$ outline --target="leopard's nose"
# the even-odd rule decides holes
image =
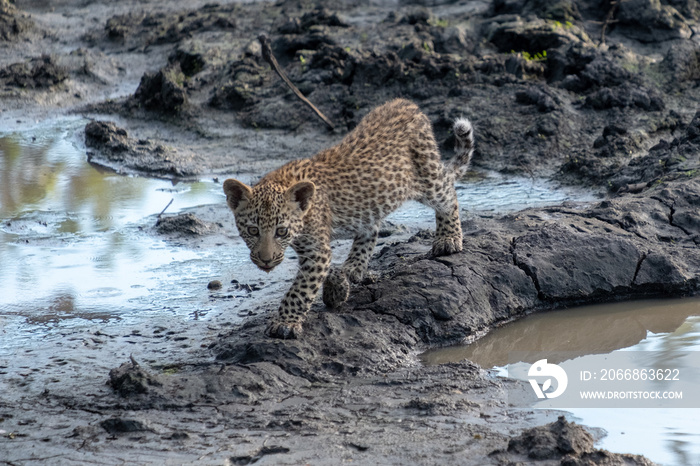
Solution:
[[[260,251],[258,255],[259,258],[261,262],[268,263],[272,262],[274,259],[274,254],[271,253],[267,251]]]

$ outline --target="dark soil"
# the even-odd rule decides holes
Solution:
[[[296,99],[262,58],[256,36],[261,29],[270,31],[274,54],[294,83],[338,127],[332,141],[349,130],[377,103],[399,96],[414,100],[432,117],[438,139],[449,153],[453,142],[449,131],[454,117],[469,115],[478,130],[475,166],[512,172],[543,173],[567,182],[606,186],[613,193],[644,181],[648,186],[695,172],[695,160],[673,163],[678,158],[660,150],[674,145],[692,123],[700,94],[697,84],[699,44],[689,34],[696,22],[694,6],[658,4],[646,0],[613,8],[604,35],[600,25],[608,11],[585,1],[548,3],[520,0],[479,4],[442,18],[441,10],[415,9],[400,13],[371,9],[361,20],[347,21],[361,10],[308,9],[292,1],[268,5],[208,5],[202,9],[112,16],[102,33],[89,36],[94,43],[120,50],[169,44],[168,63],[158,70],[145,72],[135,93],[121,102],[109,102],[92,108],[142,118],[159,118],[198,132],[211,131],[211,118],[234,117],[235,122],[251,128],[303,132],[324,131],[313,113]],[[657,151],[651,158],[673,158],[652,171],[638,166],[652,147]],[[212,156],[204,164],[214,168],[221,162]],[[637,8],[645,9],[645,15],[633,15]],[[239,17],[256,18],[252,21],[234,21]]]
[[[119,171],[126,170],[156,177],[192,178],[202,173],[201,163],[202,157],[192,153],[185,153],[169,147],[146,140],[134,140],[128,137],[127,131],[111,122],[93,121],[85,127],[85,144],[88,148],[87,158],[90,162],[105,166]]]
[[[477,144],[475,168],[541,176],[608,191],[609,198],[592,206],[560,206],[501,216],[464,216],[465,251],[442,259],[429,256],[431,231],[378,250],[370,266],[376,276],[353,288],[349,302],[334,312],[316,304],[298,341],[266,339],[264,329],[278,297],[240,282],[212,286],[210,299],[230,299],[238,292],[248,296],[250,318],[230,328],[197,327],[195,351],[179,337],[150,327],[132,335],[164,336],[159,363],[139,364],[135,359],[92,375],[84,386],[68,380],[58,392],[41,391],[23,377],[13,377],[7,400],[0,400],[0,430],[0,453],[16,464],[30,457],[140,463],[187,462],[249,464],[259,461],[334,464],[344,461],[392,464],[650,464],[647,459],[595,450],[590,433],[562,419],[540,427],[554,416],[509,409],[503,386],[517,382],[493,379],[471,361],[430,367],[417,364],[416,353],[428,347],[472,340],[498,325],[531,313],[572,305],[649,297],[695,295],[700,289],[700,112],[700,49],[696,1],[634,0],[628,2],[508,0],[441,3],[432,8],[345,3],[333,10],[294,0],[254,4],[182,2],[134,5],[64,0],[52,7],[0,0],[0,77],[3,125],[75,111],[93,119],[84,129],[88,160],[126,173],[175,179],[243,172],[259,175],[286,160],[306,156],[341,139],[373,106],[397,96],[412,99],[428,114],[447,157],[452,148],[451,123],[463,115],[474,121]],[[211,247],[227,247],[218,219],[184,215],[162,217],[155,231],[185,244],[211,236]],[[302,93],[336,124],[332,133],[281,82],[261,56],[258,33],[268,33],[278,61]],[[77,373],[86,363],[80,348],[74,348]]]
[[[156,223],[156,229],[159,234],[166,235],[179,235],[196,236],[209,234],[222,226],[219,224],[217,225],[202,221],[195,215],[191,213],[185,213],[172,216],[165,216],[159,217]]]
[[[11,86],[23,88],[49,88],[66,80],[68,76],[67,70],[56,64],[55,59],[50,56],[43,56],[39,58],[33,59],[26,63],[17,63],[10,65],[6,68],[0,70],[0,79],[3,80],[5,86]]]
[[[28,15],[19,10],[8,0],[0,0],[0,42],[5,41],[11,41],[19,38],[33,27],[34,23]]]
[[[510,440],[506,453],[520,455],[530,461],[559,460],[561,465],[573,466],[594,464],[599,465],[627,464],[652,465],[653,463],[637,455],[620,455],[593,449],[594,441],[591,435],[582,427],[574,423],[568,422],[561,416],[557,421],[547,425],[530,429],[524,432],[517,438]],[[513,458],[500,452],[493,452],[492,456],[502,456],[505,463]]]

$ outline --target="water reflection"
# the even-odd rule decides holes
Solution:
[[[548,362],[563,363],[562,367],[572,373],[565,360],[578,361],[579,365],[590,367],[604,367],[607,355],[617,350],[635,351],[640,359],[640,367],[650,368],[673,367],[683,370],[684,382],[696,388],[688,394],[695,399],[700,391],[700,370],[695,363],[688,361],[687,355],[700,351],[700,297],[680,300],[657,300],[599,305],[533,315],[495,330],[474,344],[426,352],[421,357],[426,364],[438,364],[466,359],[474,361],[486,368],[496,367],[499,373],[526,380],[529,368],[542,354],[521,362],[511,360],[514,353],[529,351],[546,352]],[[616,452],[643,454],[660,464],[669,465],[700,464],[700,425],[696,422],[700,409],[647,408],[629,409],[601,408],[569,408],[576,420],[586,425],[605,429],[607,436],[596,446]]]
[[[46,163],[47,145],[43,144],[34,144],[36,139],[23,145],[17,137],[6,137],[0,137],[0,178],[2,182],[0,189],[0,216],[5,217],[21,210],[21,206],[39,201],[46,195],[46,191],[51,189],[55,184],[56,175],[60,170],[58,166],[51,167]],[[26,164],[27,159],[32,161]]]
[[[606,430],[607,434],[600,443],[599,447],[613,451],[643,454],[657,463],[670,466],[700,465],[700,425],[697,421],[700,412],[700,408],[675,409],[671,408],[622,409],[582,408],[569,410],[578,421],[590,426],[600,427]],[[700,369],[696,363],[689,364],[686,355],[700,351],[700,315],[691,315],[680,326],[670,333],[652,334],[628,350],[644,352],[648,359],[646,365],[650,367],[677,367],[683,371],[683,378],[693,384],[695,389],[683,394],[691,400],[697,400],[700,395]],[[700,300],[694,299],[690,304],[696,308],[695,314],[700,313]]]
[[[189,251],[169,248],[162,242],[138,231],[145,218],[160,212],[172,199],[171,212],[197,205],[222,203],[220,186],[212,182],[177,184],[168,181],[122,176],[87,163],[82,138],[83,119],[62,122],[58,127],[35,129],[20,133],[0,134],[0,281],[3,291],[0,295],[0,314],[26,316],[35,323],[52,322],[77,317],[110,318],[124,311],[125,306],[135,309],[147,307],[150,303],[133,304],[133,300],[147,297],[149,290],[158,286],[159,276],[152,270],[179,261],[192,259],[197,255]]]
[[[649,333],[666,333],[681,330],[688,316],[700,315],[700,300],[655,300],[626,302],[576,308],[532,315],[495,330],[471,345],[450,347],[426,352],[420,358],[427,364],[439,364],[466,359],[479,363],[484,368],[508,365],[509,353],[547,351],[550,362],[562,362],[556,352],[565,352],[569,355],[607,354],[617,349],[630,347],[639,343],[648,337]],[[659,350],[671,350],[670,346],[677,346],[676,339],[666,339]],[[691,338],[689,344],[697,345],[699,340]],[[648,345],[639,351],[649,351]],[[535,363],[535,359],[523,362]]]
[[[70,129],[62,132],[48,131],[39,137],[22,134],[14,134],[0,137],[0,177],[3,181],[0,187],[0,216],[11,221],[25,214],[38,211],[65,212],[71,214],[62,224],[56,225],[56,233],[87,233],[106,230],[129,221],[138,220],[138,216],[123,218],[131,211],[140,215],[145,211],[138,209],[140,202],[154,200],[146,191],[153,189],[153,184],[139,178],[120,177],[107,170],[88,164],[82,154],[76,157],[79,150],[77,136]]]
[[[76,319],[80,319],[96,321],[106,321],[114,319],[119,319],[119,313],[83,311],[76,306],[76,296],[66,289],[65,291],[59,291],[51,299],[48,308],[39,314],[33,313],[25,313],[20,308],[18,315],[26,317],[26,323],[33,325],[39,325],[56,324],[67,320]]]

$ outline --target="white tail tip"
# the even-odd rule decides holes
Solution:
[[[464,118],[457,118],[454,123],[453,128],[454,133],[456,137],[460,140],[465,140],[471,138],[472,128],[472,124],[468,119]]]

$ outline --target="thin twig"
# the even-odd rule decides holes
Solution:
[[[617,7],[619,2],[616,0],[610,2],[611,6],[602,25],[601,36],[599,43],[599,47],[605,43],[605,35],[607,26],[618,21],[613,20],[614,12]]]
[[[160,219],[163,214],[173,202],[174,200],[174,198],[172,198],[168,204],[165,207],[158,215],[157,218]]]
[[[289,79],[279,65],[271,50],[269,37],[265,34],[261,34],[258,39],[262,47],[262,56],[271,66],[280,77],[295,94],[300,99],[312,109],[324,122],[329,128],[330,130],[334,130],[334,124],[317,108],[309,101]]]

